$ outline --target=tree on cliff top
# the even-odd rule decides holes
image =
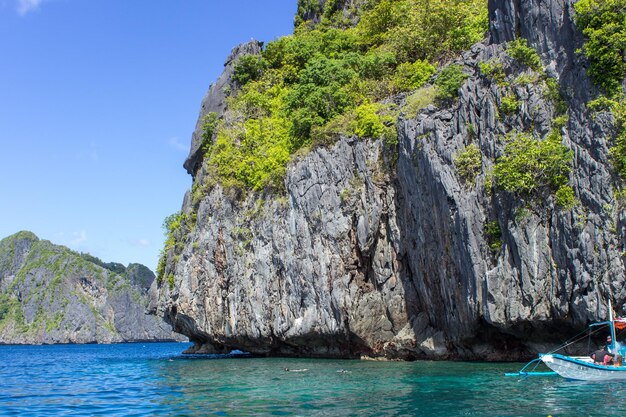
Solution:
[[[342,18],[344,12],[342,2],[327,0],[322,11],[316,0],[298,2],[299,25],[292,35],[270,42],[259,57],[244,56],[237,64],[234,78],[241,87],[228,100],[230,116],[217,126],[215,144],[206,150],[205,160],[211,176],[227,187],[249,190],[280,190],[290,156],[300,149],[335,140],[341,135],[357,135],[366,130],[368,135],[382,135],[392,144],[394,112],[390,104],[380,104],[384,99],[400,92],[418,88],[428,81],[436,69],[436,64],[445,61],[483,38],[488,28],[487,0],[389,0],[356,2],[362,7],[351,11],[358,19],[356,26],[346,26]],[[318,23],[314,25],[303,19],[315,19]]]

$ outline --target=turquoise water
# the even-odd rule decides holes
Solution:
[[[568,381],[558,377],[538,377],[522,379],[502,376],[506,372],[518,370],[523,364],[502,364],[447,362],[368,362],[364,361],[263,358],[188,357],[180,354],[187,344],[147,344],[34,346],[0,346],[0,415],[113,415],[136,416],[171,415],[202,416],[206,415],[231,416],[269,415],[284,416],[584,416],[626,415],[626,383],[587,383]],[[294,370],[308,369],[302,372],[285,371],[285,367]]]

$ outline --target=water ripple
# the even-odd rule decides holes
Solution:
[[[181,344],[119,344],[121,345],[0,346],[3,365],[0,369],[0,415],[75,416],[107,415],[134,416],[176,415],[199,416],[355,416],[485,416],[586,415],[620,415],[624,403],[622,394],[626,384],[617,383],[599,384],[574,382],[555,377],[518,379],[503,376],[504,372],[517,369],[519,364],[499,364],[444,362],[374,362],[275,358],[269,359],[220,357],[184,357],[179,353],[188,346]],[[308,369],[301,372],[289,372],[284,369]]]

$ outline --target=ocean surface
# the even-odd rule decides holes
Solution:
[[[142,344],[30,346],[0,346],[0,415],[40,416],[87,415],[153,416],[158,415],[212,416],[545,416],[626,416],[626,383],[593,383],[568,381],[559,377],[505,377],[503,373],[517,371],[523,364],[444,362],[381,362],[340,360],[188,356],[180,354],[189,344],[173,343]]]

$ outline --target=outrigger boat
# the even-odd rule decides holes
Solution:
[[[590,325],[590,335],[608,326],[610,330],[611,342],[608,346],[608,351],[614,355],[614,364],[599,363],[590,357],[571,356],[555,353],[571,344],[575,343],[581,339],[577,336],[551,352],[542,354],[527,364],[518,373],[507,373],[506,376],[538,376],[559,375],[567,379],[593,381],[626,380],[626,369],[622,360],[626,353],[626,346],[622,347],[616,341],[616,329],[621,330],[626,329],[626,318],[614,318],[610,301],[609,302],[609,321],[597,323]],[[536,372],[537,365],[544,364],[554,372]],[[535,364],[531,371],[526,370]]]

